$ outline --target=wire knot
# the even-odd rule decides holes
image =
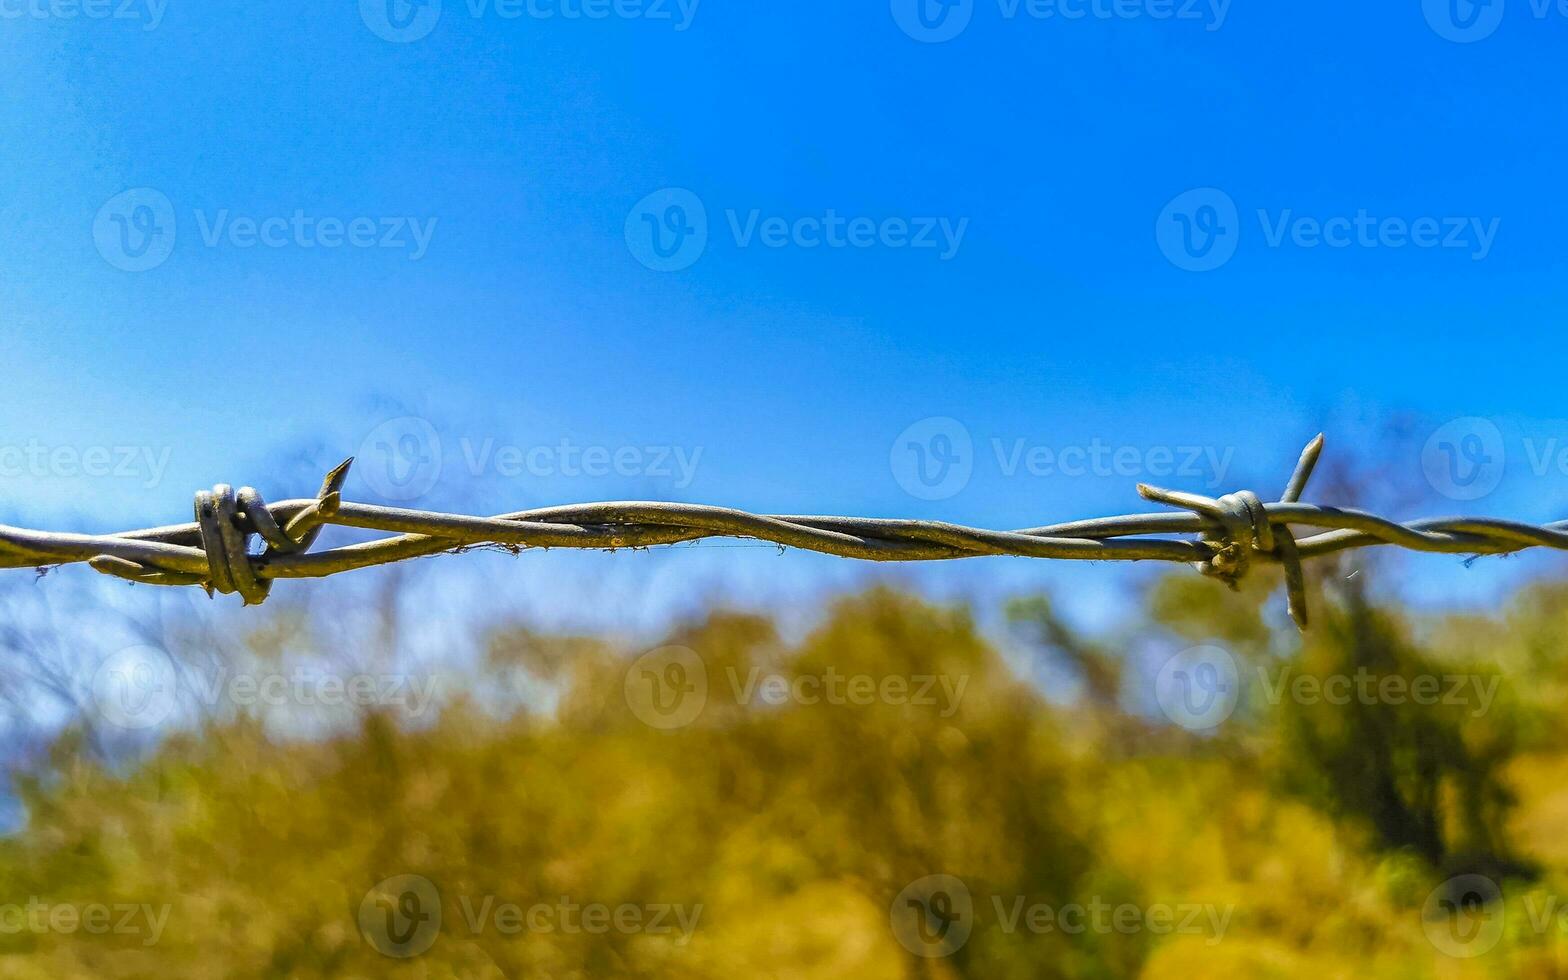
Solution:
[[[1208,522],[1201,539],[1211,544],[1211,555],[1193,564],[1202,574],[1219,579],[1235,590],[1256,559],[1277,562],[1284,571],[1290,617],[1303,631],[1308,624],[1305,582],[1295,537],[1287,522],[1271,519],[1268,507],[1254,491],[1241,490],[1217,498],[1141,485],[1139,493],[1147,499],[1193,511]],[[1321,434],[1307,445],[1279,503],[1290,504],[1297,502],[1324,446]]]
[[[328,474],[316,499],[303,508],[296,508],[286,524],[280,521],[259,492],[252,488],[217,484],[212,490],[195,493],[196,540],[209,565],[204,575],[158,567],[153,564],[105,555],[92,559],[91,565],[99,571],[142,583],[166,585],[200,585],[211,593],[240,594],[246,605],[259,605],[267,599],[273,581],[261,573],[267,559],[275,555],[302,553],[311,546],[338,505],[339,495],[353,460],[348,460]],[[260,555],[251,553],[252,538],[258,536],[266,543]]]
[[[210,491],[198,491],[195,496],[195,515],[202,547],[208,558],[210,576],[205,584],[208,589],[225,595],[239,592],[247,606],[263,603],[270,592],[271,580],[259,578],[252,562],[250,542],[253,533],[259,533],[267,543],[269,551],[290,552],[298,550],[298,543],[284,533],[259,493],[249,486],[237,490],[226,484],[218,484]]]
[[[1197,564],[1201,573],[1220,579],[1233,587],[1248,573],[1254,552],[1272,556],[1275,552],[1274,531],[1262,502],[1255,492],[1243,490],[1213,500],[1214,510],[1223,526],[1223,532],[1205,534],[1206,539],[1224,542],[1213,556]]]

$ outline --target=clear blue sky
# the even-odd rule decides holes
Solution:
[[[1458,416],[1493,419],[1506,444],[1507,472],[1495,494],[1441,508],[1559,518],[1568,476],[1530,466],[1561,418],[1568,105],[1559,93],[1568,18],[1516,0],[1467,29],[1468,2],[1227,6],[1205,3],[967,0],[952,10],[895,2],[805,4],[446,0],[439,11],[393,2],[114,0],[105,18],[41,0],[0,0],[0,445],[76,452],[132,445],[169,458],[153,478],[79,477],[66,463],[6,473],[0,515],[74,514],[93,526],[182,519],[190,491],[220,480],[254,483],[273,496],[308,494],[318,469],[363,448],[378,424],[413,415],[438,432],[446,465],[421,503],[488,508],[629,496],[697,500],[774,511],[922,515],[1005,527],[1135,508],[1137,479],[1219,491],[1253,481],[1273,492],[1301,444],[1324,420],[1408,410],[1430,430]],[[1203,475],[1008,475],[1002,459],[1023,447],[1129,447],[1145,471],[1162,446],[1234,451],[1223,488]],[[932,416],[956,419],[973,441],[973,476],[961,490],[932,500],[907,493],[889,456],[904,428]],[[606,476],[572,476],[548,453],[520,475],[466,462],[487,439],[500,446],[701,449],[689,481],[660,475],[651,453]],[[705,212],[706,245],[668,272],[637,237],[695,198]],[[1203,235],[1215,218],[1238,233],[1233,256],[1208,272],[1167,254],[1186,219]],[[415,219],[423,245],[403,225],[388,248],[343,243],[358,219]],[[1311,224],[1361,216],[1384,238],[1316,246]],[[830,214],[873,230],[867,247],[808,246]],[[932,228],[936,248],[912,247],[886,219]],[[1456,247],[1420,247],[1405,240],[1423,218]],[[1419,459],[1396,464],[1392,478],[1429,493]],[[770,247],[770,218],[796,228]],[[253,241],[270,217],[274,245]]]

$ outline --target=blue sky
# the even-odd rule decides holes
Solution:
[[[1568,473],[1546,460],[1564,426],[1554,362],[1565,317],[1563,172],[1568,106],[1558,95],[1568,15],[1521,0],[1263,6],[1152,0],[966,0],[947,12],[906,1],[803,5],[576,0],[233,4],[171,0],[0,0],[0,311],[2,519],[67,519],[100,528],[183,519],[192,490],[218,481],[253,483],[274,497],[308,494],[322,469],[356,452],[372,473],[350,485],[358,499],[387,499],[376,448],[433,431],[444,465],[412,503],[489,510],[623,496],[695,500],[770,511],[922,516],[1009,527],[1138,508],[1138,479],[1219,493],[1248,483],[1274,493],[1307,436],[1329,424],[1332,450],[1355,451],[1376,419],[1404,411],[1417,419],[1416,452],[1390,462],[1389,477],[1436,510],[1557,519]],[[561,556],[562,567],[602,584],[611,570],[639,589],[656,566],[669,594],[767,589],[780,581],[843,582],[832,562],[763,551],[680,558]],[[907,427],[950,418],[970,440],[970,476],[958,490],[910,491]],[[1110,589],[1120,568],[1065,578],[1025,562],[918,571],[927,581],[1084,582]],[[1446,493],[1432,467],[1465,444],[1498,473],[1487,494]],[[1430,558],[1433,595],[1468,596],[1497,573]],[[545,556],[485,567],[520,591],[559,581]],[[1063,461],[1125,449],[1128,467],[1061,473]],[[1220,234],[1219,250],[1181,256],[1183,228]],[[621,461],[595,476],[570,463],[588,449]],[[647,235],[689,231],[666,261]],[[126,447],[143,461],[81,471]],[[1225,462],[1180,466],[1189,446]],[[946,422],[914,430],[929,449]],[[1422,439],[1458,418],[1442,447]]]

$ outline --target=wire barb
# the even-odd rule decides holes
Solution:
[[[1274,521],[1256,492],[1245,490],[1213,499],[1194,494],[1171,491],[1140,484],[1138,490],[1145,499],[1187,509],[1215,522],[1218,526],[1204,533],[1204,538],[1214,542],[1219,550],[1213,558],[1195,564],[1202,573],[1220,579],[1235,590],[1254,557],[1275,561],[1282,566],[1286,583],[1288,612],[1300,630],[1306,630],[1309,620],[1304,575],[1295,538],[1287,523]],[[1324,444],[1324,435],[1319,433],[1305,448],[1281,498],[1280,504],[1292,504],[1298,502],[1315,468]]]
[[[745,538],[848,558],[877,561],[927,561],[996,555],[1071,560],[1186,562],[1235,588],[1256,564],[1281,565],[1291,619],[1303,630],[1309,623],[1303,562],[1348,549],[1390,544],[1413,551],[1470,555],[1505,554],[1539,546],[1568,551],[1568,521],[1540,526],[1491,518],[1442,518],[1399,523],[1361,511],[1300,502],[1324,446],[1322,434],[1307,444],[1278,502],[1267,503],[1249,489],[1214,498],[1139,484],[1139,494],[1176,511],[1092,519],[1013,531],[993,531],[934,521],[816,516],[762,515],[707,505],[629,501],[549,507],[485,518],[347,502],[341,496],[352,458],[328,474],[315,498],[268,504],[256,490],[222,485],[196,495],[194,523],[101,535],[50,533],[0,525],[0,567],[41,569],[83,561],[99,572],[143,584],[204,587],[210,593],[239,594],[248,606],[262,603],[278,578],[312,578],[481,546],[596,549],[645,548],[718,537]],[[389,537],[316,552],[310,550],[327,525],[385,531]],[[1293,527],[1310,527],[1315,533],[1299,539]],[[266,544],[260,555],[250,549],[256,536]]]

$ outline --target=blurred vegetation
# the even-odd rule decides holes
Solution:
[[[1315,628],[1302,639],[1281,622],[1266,576],[1234,593],[1192,575],[1169,575],[1150,588],[1141,620],[1111,635],[1085,635],[1041,595],[1016,599],[999,629],[983,630],[971,612],[879,588],[839,600],[800,641],[786,641],[768,616],[719,609],[680,627],[658,644],[693,650],[706,674],[707,697],[690,723],[650,724],[640,685],[694,680],[612,638],[544,635],[519,624],[488,632],[473,668],[448,684],[438,712],[412,719],[392,708],[352,709],[347,724],[324,736],[281,732],[256,710],[221,711],[129,759],[107,758],[91,725],[74,726],[13,778],[27,824],[0,842],[0,901],[168,906],[159,936],[9,928],[0,912],[0,977],[399,977],[1367,977],[1556,976],[1568,974],[1568,933],[1543,910],[1568,890],[1568,750],[1564,750],[1568,585],[1534,585],[1495,616],[1421,616],[1367,593],[1356,575],[1314,590]],[[1193,644],[1217,644],[1236,658],[1241,689],[1234,714],[1210,731],[1188,731],[1160,711],[1152,685],[1163,659]],[[563,901],[701,910],[689,931],[472,928],[472,910],[487,899],[526,906]],[[1507,929],[1497,947],[1471,959],[1448,956],[1432,941],[1423,906],[1447,877],[1481,873],[1503,885]],[[419,874],[439,890],[442,927],[427,951],[406,960],[385,956],[361,930],[361,907],[378,881]],[[894,926],[908,886],[934,874],[956,875],[972,893],[972,933],[948,955],[927,959],[902,944]],[[1183,930],[1006,927],[1017,902],[1059,909],[1070,903],[1204,908],[1224,916]],[[257,663],[283,663],[312,649],[310,616],[259,632],[249,647]],[[1425,677],[1438,678],[1434,704],[1388,695],[1388,677],[1414,692]],[[1343,691],[1357,682],[1383,695],[1330,700],[1298,693]],[[857,677],[878,692],[854,703]],[[823,678],[847,679],[835,699]]]

